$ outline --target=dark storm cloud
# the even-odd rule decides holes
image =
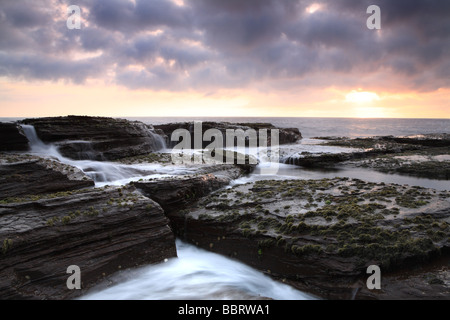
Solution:
[[[423,18],[428,19],[447,18],[450,10],[450,2],[439,0],[359,0],[337,0],[333,1],[329,1],[330,5],[336,10],[340,9],[358,14],[362,9],[364,10],[370,5],[378,5],[383,10],[383,21],[388,24],[402,24],[406,22],[412,22],[413,24]]]
[[[191,11],[188,9],[182,9],[170,1],[164,0],[138,0],[134,1],[126,0],[95,0],[93,1],[86,1],[86,6],[90,7],[90,19],[97,25],[109,30],[128,31],[128,32],[156,26],[177,27],[188,28],[191,24]]]
[[[87,27],[80,30],[80,41],[82,46],[84,50],[89,51],[95,51],[103,49],[107,49],[113,47],[116,40],[118,40],[114,35],[104,32],[100,29],[96,27]]]
[[[25,48],[30,45],[28,37],[24,34],[24,30],[29,31],[36,27],[48,26],[50,16],[48,11],[41,7],[34,1],[2,1],[0,4],[0,49],[16,49]]]
[[[29,28],[41,26],[47,24],[51,17],[51,14],[44,8],[40,7],[38,2],[29,0],[27,1],[2,1],[1,5],[2,7],[2,20],[5,19],[12,27],[23,28]]]
[[[218,48],[227,52],[232,51],[236,53],[240,53],[256,46],[263,46],[270,43],[278,38],[282,29],[283,23],[287,23],[289,18],[288,4],[292,2],[281,2],[272,0],[226,1],[191,0],[189,2],[197,16],[196,22],[201,29],[206,31],[205,39],[209,45]]]
[[[189,89],[212,90],[219,87],[234,88],[252,86],[295,87],[310,85],[323,86],[342,85],[357,86],[372,79],[379,79],[371,85],[382,87],[386,78],[396,78],[403,87],[422,90],[431,90],[450,86],[449,62],[450,44],[450,1],[432,0],[320,0],[185,0],[181,6],[170,0],[76,0],[13,1],[0,1],[0,75],[53,80],[63,79],[81,82],[90,77],[106,78],[106,70],[113,71],[115,82],[133,88],[177,90]],[[66,16],[57,14],[58,5],[63,9],[71,3],[81,6],[83,18],[89,23],[80,30],[68,30],[65,26]],[[380,6],[382,13],[382,30],[380,34],[366,27],[367,7],[373,4]],[[311,15],[306,12],[306,8],[315,2],[323,6]],[[100,52],[99,57],[80,59],[81,54]]]

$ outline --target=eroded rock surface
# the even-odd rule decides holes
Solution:
[[[446,180],[450,179],[450,134],[428,134],[426,135],[420,135],[401,137],[395,137],[391,136],[367,138],[358,138],[354,139],[333,137],[322,137],[317,139],[325,140],[324,145],[350,148],[354,148],[353,151],[349,151],[331,154],[329,153],[322,153],[314,154],[305,152],[298,154],[294,154],[284,158],[282,162],[299,166],[319,168],[330,167],[337,165],[368,168],[387,173],[393,173],[404,174],[412,176]]]
[[[45,159],[37,156],[22,154],[3,154],[0,154],[0,200],[19,197],[27,195],[39,195],[49,193],[62,192],[80,189],[94,186],[94,182],[79,169],[69,165],[64,164],[54,159]]]
[[[124,269],[146,264],[157,263],[176,255],[175,239],[161,208],[157,203],[143,196],[132,187],[79,190],[68,195],[47,195],[38,200],[24,198],[13,203],[0,203],[0,237],[2,245],[0,271],[0,298],[5,299],[64,299],[78,296],[107,276]],[[65,272],[70,265],[79,265],[81,272],[82,290],[69,290],[65,284],[70,275]]]
[[[77,160],[81,160],[85,159],[102,161],[105,160],[116,160],[122,158],[147,154],[160,149],[161,145],[157,135],[154,131],[153,127],[137,121],[130,121],[122,119],[95,117],[70,116],[66,117],[59,117],[28,119],[21,121],[21,123],[34,126],[38,137],[45,143],[54,143],[58,145],[58,149],[61,154],[66,157]]]
[[[359,180],[337,179],[310,180],[260,181],[223,190],[204,198],[196,206],[168,215],[179,236],[201,247],[236,258],[270,274],[287,281],[299,288],[325,298],[398,298],[401,294],[389,288],[378,294],[365,290],[366,269],[370,265],[379,265],[385,274],[397,270],[410,270],[415,266],[427,263],[438,257],[449,255],[450,215],[450,193],[446,191],[439,192],[429,189],[395,185],[369,183]],[[449,285],[441,284],[433,288],[435,295],[442,298]]]
[[[25,151],[29,150],[28,140],[25,136],[21,131],[19,126],[15,123],[4,123],[0,122],[0,151]]]

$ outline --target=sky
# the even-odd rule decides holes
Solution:
[[[349,117],[372,118],[450,118],[450,1],[432,0],[141,0],[0,0],[0,117],[30,117],[72,115],[127,117],[151,116],[164,117]],[[371,15],[366,9],[371,5],[379,6],[381,13],[381,29],[368,29],[367,21]],[[74,17],[66,11],[71,4],[81,7],[81,29],[68,29],[67,20]]]

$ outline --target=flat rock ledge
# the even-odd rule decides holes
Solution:
[[[436,272],[430,272],[430,281],[424,279],[425,273],[413,274],[418,266],[429,266],[439,259],[450,260],[450,192],[381,183],[369,183],[356,179],[336,178],[335,179],[309,180],[260,181],[218,191],[200,200],[198,204],[187,209],[169,214],[172,225],[179,237],[198,246],[242,261],[300,289],[323,298],[340,299],[391,299],[420,298],[447,299],[449,290],[449,276],[448,263],[440,264]],[[383,286],[381,291],[371,291],[366,288],[367,268],[371,265],[381,266]],[[402,278],[398,274],[411,276]]]
[[[176,257],[175,238],[161,207],[156,203],[136,191],[134,187],[129,186],[124,188],[106,187],[102,189],[85,189],[62,194],[48,194],[41,196],[39,200],[27,198],[17,199],[12,203],[0,202],[0,238],[1,242],[0,287],[0,298],[5,299],[70,299],[84,294],[87,290],[107,277],[121,270],[142,265],[161,262],[168,258]],[[81,269],[82,290],[69,290],[66,285],[68,277],[67,268],[73,264]]]
[[[25,151],[29,150],[28,140],[20,129],[17,123],[8,123],[0,122],[0,151]]]
[[[243,169],[234,165],[218,165],[214,166],[207,166],[199,171],[203,173],[172,178],[159,179],[133,182],[131,184],[137,188],[141,193],[160,204],[166,214],[183,209],[192,204],[197,202],[201,198],[206,196],[212,192],[229,185],[232,180],[236,179],[242,175]]]
[[[64,164],[54,159],[48,158],[42,158],[34,155],[24,154],[0,153],[0,200],[19,197],[27,195],[39,195],[48,193],[63,192],[81,189],[94,186],[94,181],[79,169],[69,165]]]
[[[354,151],[349,151],[331,154],[327,153],[321,153],[315,154],[304,152],[291,155],[283,158],[282,162],[304,167],[325,168],[333,167],[337,165],[342,166],[367,168],[386,173],[394,173],[426,178],[447,180],[450,179],[450,134],[427,134],[402,137],[385,136],[377,137],[349,139],[351,138],[329,137],[320,137],[315,139],[325,140],[323,145],[350,148]]]
[[[74,116],[68,116],[66,117],[56,117],[29,119],[22,120],[19,124],[31,125],[34,126],[37,136],[45,143],[55,143],[58,147],[58,151],[64,156],[76,160],[96,160],[100,161],[121,159],[122,158],[143,155],[159,150],[162,146],[160,144],[159,137],[152,126],[138,121],[130,121],[123,119],[100,117]]]

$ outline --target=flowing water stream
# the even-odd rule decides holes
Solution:
[[[298,300],[313,299],[315,298],[282,283],[275,281],[262,273],[244,264],[220,255],[208,252],[182,242],[178,240],[177,245],[178,258],[171,259],[162,264],[144,267],[137,270],[126,271],[120,274],[115,280],[116,284],[108,288],[95,288],[81,299],[108,300],[176,300],[219,299],[251,299],[268,298],[284,300]]]

